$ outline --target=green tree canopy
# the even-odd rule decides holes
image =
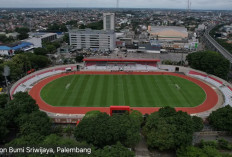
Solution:
[[[3,141],[4,142],[5,137],[6,139],[6,135],[7,135],[9,131],[7,127],[7,121],[4,115],[4,110],[0,108],[0,143],[1,145]]]
[[[204,125],[203,126],[203,121],[200,117],[194,116],[192,116],[192,118],[194,126],[193,125],[194,129],[194,132],[201,131],[203,129]]]
[[[6,104],[7,104],[8,100],[9,99],[7,94],[0,94],[0,108],[5,108]]]
[[[44,48],[35,48],[34,51],[35,54],[38,55],[47,55],[48,54],[48,50]]]
[[[37,111],[32,113],[28,115],[21,115],[20,120],[21,121],[23,121],[24,122],[20,124],[20,134],[23,135],[29,135],[33,133],[37,133],[44,136],[49,135],[51,132],[51,121],[50,119],[45,112]]]
[[[220,153],[217,149],[209,146],[202,148],[195,147],[193,146],[188,146],[190,147],[183,148],[178,150],[177,153],[177,157],[231,157],[231,155],[225,154]]]
[[[80,56],[76,56],[75,60],[77,61],[75,62],[82,62],[84,58],[82,55]]]
[[[0,65],[0,71],[3,72],[5,64],[6,65],[10,67],[10,75],[7,80],[14,81],[18,80],[22,77],[27,74],[28,71],[32,69],[38,69],[46,67],[50,64],[51,64],[51,62],[47,57],[30,53],[25,53],[21,54],[18,54],[13,57],[12,60],[6,61],[1,64]],[[4,79],[2,75],[0,76],[0,80],[4,81]]]
[[[103,147],[107,145],[111,145],[116,143],[118,141],[127,146],[132,147],[136,144],[138,143],[140,136],[139,137],[140,125],[137,124],[139,123],[133,123],[136,119],[135,115],[131,117],[130,116],[126,114],[122,115],[115,115],[110,117],[110,116],[105,113],[97,113],[93,112],[87,114],[78,125],[76,129],[74,134],[77,140],[80,141],[86,141],[86,142],[98,147]],[[139,121],[139,118],[136,120]]]
[[[194,123],[191,117],[187,113],[180,111],[176,112],[175,109],[169,107],[166,107],[162,108],[157,112],[152,113],[147,119],[146,123],[143,129],[143,132],[147,140],[147,143],[149,147],[153,148],[157,148],[161,150],[171,149],[175,149],[184,146],[190,145],[192,141],[192,138],[194,130]]]
[[[231,133],[232,129],[232,107],[228,105],[224,107],[212,112],[208,118],[210,124],[216,129],[224,131],[230,131]]]
[[[226,79],[229,71],[229,67],[230,65],[229,61],[220,54],[216,52],[210,51],[204,51],[200,52],[197,52],[189,54],[186,58],[191,68],[192,68],[203,71],[207,73],[212,74],[221,78]]]
[[[15,31],[19,33],[18,38],[20,40],[21,40],[25,39],[29,37],[28,32],[30,31],[29,28],[25,27],[20,27],[22,28],[16,28]]]
[[[24,92],[19,92],[14,95],[13,94],[14,99],[10,101],[7,105],[5,109],[5,114],[6,118],[11,126],[16,128],[19,127],[19,119],[22,115],[27,114],[29,114],[35,111],[37,111],[39,110],[38,106],[35,101],[28,93]]]
[[[60,24],[54,23],[50,25],[49,25],[47,29],[48,31],[57,32],[58,31],[63,32],[67,32],[68,31],[67,28],[65,24]]]
[[[94,156],[97,157],[133,157],[135,156],[134,152],[129,150],[129,149],[125,147],[120,143],[118,142],[117,144],[110,146],[106,146],[102,149],[98,149],[95,153],[94,151]]]
[[[23,135],[14,139],[5,145],[8,146],[26,146],[31,145],[36,146],[43,141],[45,137],[41,135],[38,133],[32,133],[28,135]]]

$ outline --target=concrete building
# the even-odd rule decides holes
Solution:
[[[55,33],[35,33],[31,34],[29,38],[24,40],[25,42],[29,42],[33,44],[35,48],[42,47],[42,43],[45,42],[49,42],[53,41],[57,39],[57,34]]]
[[[178,41],[183,40],[188,38],[188,35],[187,28],[183,27],[171,26],[148,26],[148,33],[151,35],[149,36],[158,40],[169,41]]]
[[[0,54],[1,56],[8,55],[6,56],[10,55],[13,55],[13,52],[11,48],[7,46],[0,46]]]
[[[138,52],[155,53],[160,53],[161,51],[161,46],[159,42],[155,40],[152,40],[148,43],[139,44],[138,48]]]
[[[113,13],[103,13],[103,24],[104,30],[115,30],[115,14]]]
[[[84,29],[76,29],[72,30],[69,30],[69,35],[70,45],[77,49],[83,49],[102,50],[111,50],[115,49],[116,41],[116,39],[114,31],[109,30],[109,31],[100,30]]]
[[[34,47],[35,46],[31,43],[27,42],[15,42],[17,43],[13,43],[8,45],[0,46],[0,55],[5,55],[10,56],[14,55],[14,52],[17,51],[24,51],[24,52],[32,50]]]

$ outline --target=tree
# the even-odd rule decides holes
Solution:
[[[30,54],[32,53],[28,53],[24,55],[27,55],[31,63],[31,67],[34,69],[39,69],[44,68],[51,64],[51,62],[48,58],[48,57],[40,55]]]
[[[76,128],[74,134],[75,137],[77,141],[86,141],[86,142],[94,145],[95,146],[102,147],[104,146],[112,143],[112,139],[110,131],[108,125],[107,127],[107,122],[110,116],[105,113],[101,113],[94,117],[84,117],[80,122]]]
[[[25,135],[18,137],[14,139],[10,142],[5,145],[8,146],[25,146],[29,145],[38,146],[40,142],[41,143],[44,139],[45,137],[41,135],[38,133],[32,133],[28,135]]]
[[[16,30],[15,31],[19,33],[18,38],[20,40],[21,40],[25,39],[29,37],[28,33],[30,30],[29,29],[25,27],[20,27],[22,28],[16,28]]]
[[[2,64],[1,65],[1,71],[3,71],[3,67],[6,65],[10,67],[10,76],[7,78],[11,81],[16,81],[20,79],[22,74],[24,73],[23,68],[22,70],[22,65],[17,65],[17,63],[16,63],[11,60],[10,60],[8,61],[7,61]]]
[[[210,51],[204,51],[202,52],[198,52],[189,54],[186,58],[191,68],[198,69],[196,70],[201,70],[207,73],[212,74],[221,78],[226,79],[229,72],[229,68],[230,64],[229,61],[220,54],[216,52]]]
[[[83,24],[82,23],[79,27],[79,29],[86,29],[86,26]]]
[[[48,26],[47,30],[51,32],[57,32],[58,31],[63,32],[67,32],[68,30],[65,24],[61,24],[53,23],[53,24]]]
[[[21,34],[20,34],[16,37],[20,40],[23,40],[28,38],[29,36],[29,34],[25,33]]]
[[[3,141],[4,142],[5,137],[6,139],[6,135],[7,135],[9,131],[7,127],[7,121],[4,115],[4,110],[2,109],[0,109],[0,143],[1,145]]]
[[[75,60],[77,61],[75,62],[82,62],[84,57],[82,56],[76,56]]]
[[[27,114],[26,115],[39,110],[38,106],[35,101],[28,93],[24,92],[19,92],[13,95],[14,99],[10,101],[7,105],[5,109],[5,115],[9,125],[14,128],[19,128],[20,121],[20,117],[25,114]]]
[[[86,25],[86,28],[90,28],[96,30],[102,30],[103,28],[103,20],[99,20],[101,21],[91,23]]]
[[[222,108],[217,109],[219,110],[214,111],[209,115],[208,119],[210,124],[216,129],[224,131],[230,131],[231,133],[232,129],[232,107],[228,105]]]
[[[168,107],[163,107],[165,108],[161,108],[158,112],[153,113],[148,117],[145,125],[143,129],[143,133],[147,139],[147,143],[150,148],[157,148],[161,150],[171,149],[175,149],[180,147],[183,146],[187,146],[191,144],[194,130],[194,123],[191,117],[187,113],[180,111],[176,112],[175,109]]]
[[[131,120],[131,122],[132,120],[134,124],[135,123],[139,128],[143,122],[143,117],[142,113],[136,110],[134,110],[130,112],[129,116]]]
[[[25,136],[29,135],[33,133],[37,133],[41,135],[42,136],[46,136],[50,134],[51,132],[51,121],[49,117],[48,117],[46,113],[39,111],[35,111],[37,112],[32,112],[32,113],[28,115],[24,115],[19,119],[24,122],[21,124],[20,125],[20,134]]]
[[[17,64],[18,67],[21,68],[24,73],[25,73],[31,69],[31,63],[27,55],[21,54],[17,54],[19,55],[15,55],[12,59],[12,62],[16,64]]]
[[[7,104],[8,100],[9,99],[7,94],[0,94],[0,108],[5,108],[6,104]]]
[[[87,147],[88,145],[87,143],[83,142],[84,143],[77,142],[77,141],[73,139],[69,139],[61,137],[55,134],[51,134],[47,136],[46,136],[44,140],[41,143],[41,145],[50,146],[55,146],[53,147],[58,146],[81,146],[79,147],[83,146]]]
[[[72,135],[74,130],[69,124],[68,126],[64,128],[64,133],[66,133],[66,135],[70,138]]]
[[[45,46],[47,47],[46,48],[50,54],[54,53],[56,49],[56,47],[54,45],[50,44]]]
[[[194,132],[201,131],[203,129],[204,125],[203,126],[203,121],[200,117],[194,116],[192,118],[194,126],[193,125],[194,129]]]
[[[35,48],[34,51],[35,54],[38,55],[43,55],[44,56],[48,54],[48,50],[44,48]]]
[[[69,34],[65,34],[63,38],[63,41],[69,44],[70,44],[69,38]]]
[[[6,35],[0,35],[0,42],[5,43],[10,43],[15,41],[13,37],[11,36],[7,37]]]
[[[135,156],[134,152],[131,151],[127,148],[122,145],[122,144],[118,142],[117,144],[110,146],[106,146],[102,149],[98,149],[95,153],[94,151],[94,156],[97,157],[133,157]]]
[[[97,147],[102,148],[107,145],[111,145],[117,143],[115,142],[119,141],[126,146],[131,147],[132,147],[139,142],[140,136],[139,134],[140,130],[140,125],[139,125],[133,121],[138,118],[132,117],[134,116],[130,117],[127,114],[110,116],[105,113],[93,112],[91,112],[86,115],[78,125],[74,133],[75,138],[79,141],[85,141],[90,144],[92,144]]]
[[[177,157],[195,157],[199,156],[200,157],[223,157],[223,155],[219,153],[220,152],[216,149],[211,147],[204,147],[203,149],[196,147],[192,146],[188,146],[190,147],[179,149],[177,152]]]

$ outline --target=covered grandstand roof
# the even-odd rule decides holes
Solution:
[[[13,50],[18,50],[29,46],[34,45],[28,42],[22,42],[22,43],[16,46],[12,47]]]
[[[115,59],[101,58],[84,58],[83,61],[96,62],[101,62],[99,61],[106,62],[160,62],[160,60],[158,59]]]

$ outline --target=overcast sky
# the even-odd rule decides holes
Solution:
[[[102,7],[106,8],[105,7],[109,8],[116,7],[116,0],[0,0],[0,7],[16,7],[20,8],[31,7],[35,8],[42,7]],[[119,7],[122,8],[175,8],[186,9],[187,7],[187,1],[189,0],[119,0]],[[191,0],[191,8],[194,9],[215,9],[220,10],[218,9],[232,10],[232,0]]]

